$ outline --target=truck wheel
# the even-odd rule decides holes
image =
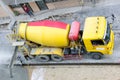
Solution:
[[[92,53],[91,56],[92,60],[93,59],[99,60],[103,58],[103,54],[99,53]]]
[[[51,59],[54,61],[59,62],[63,60],[63,58],[61,56],[53,54],[52,56],[51,54]]]
[[[36,56],[36,60],[39,61],[46,62],[50,60],[49,56],[45,55],[38,55],[40,56]]]

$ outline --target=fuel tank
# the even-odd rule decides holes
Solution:
[[[29,41],[33,41],[32,42],[46,46],[59,47],[64,47],[69,45],[69,41],[68,36],[70,28],[70,25],[63,22],[55,21],[47,20],[43,20],[41,21],[32,22],[24,23],[20,23],[19,30],[18,29],[19,36]]]

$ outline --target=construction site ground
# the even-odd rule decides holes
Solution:
[[[34,80],[59,80],[63,79],[68,80],[74,80],[72,79],[79,80],[116,80],[120,80],[119,75],[120,74],[119,71],[120,70],[119,65],[114,66],[112,65],[72,65],[58,65],[60,66],[55,65],[49,66],[51,65],[43,66],[29,66],[29,63],[34,64],[40,63],[42,62],[37,62],[33,60],[26,61],[22,61],[26,64],[28,64],[28,66],[26,67],[17,66],[13,67],[13,78],[9,78],[9,71],[8,67],[7,67],[9,63],[14,51],[14,47],[9,43],[7,37],[6,39],[6,35],[11,33],[11,31],[5,28],[6,29],[0,29],[0,51],[0,63],[1,65],[4,64],[4,66],[0,66],[0,76],[1,80],[21,80],[21,77],[23,78],[22,80],[29,80],[27,79]],[[61,14],[58,12],[63,12],[58,10],[57,9],[56,15],[54,10],[54,15],[51,19],[54,19],[70,23],[75,20],[76,20],[80,21],[81,25],[81,29],[83,29],[84,23],[85,18],[89,16],[104,16],[108,17],[108,21],[111,22],[111,14],[114,14],[116,18],[115,19],[113,25],[113,30],[115,34],[115,41],[114,50],[112,55],[105,55],[105,57],[101,60],[93,60],[88,57],[89,56],[85,56],[80,60],[75,61],[77,60],[63,61],[59,63],[63,63],[103,63],[115,63],[119,64],[120,62],[120,52],[119,54],[120,48],[120,25],[120,13],[119,8],[120,4],[119,0],[118,3],[108,5],[92,7],[79,7],[69,8],[70,12],[63,14],[59,15]],[[34,17],[30,20],[38,20],[38,18]],[[16,63],[21,63],[16,59],[15,64]],[[74,12],[70,11],[74,9]],[[46,13],[45,13],[46,15],[48,14]],[[50,18],[46,17],[47,18],[49,19]],[[43,14],[42,17],[44,16]],[[63,11],[65,11],[64,9]],[[41,17],[40,19],[42,19]],[[54,61],[53,63],[55,63]],[[79,8],[81,9],[78,9]],[[60,14],[57,14],[58,13]],[[20,18],[21,20],[21,17]]]

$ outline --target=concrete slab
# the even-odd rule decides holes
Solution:
[[[14,50],[14,46],[13,48],[12,46],[9,42],[6,36],[6,35],[11,33],[11,31],[7,30],[3,30],[1,31],[0,32],[0,64],[9,64],[11,58]]]
[[[0,65],[0,79],[3,80],[29,80],[28,75],[27,69],[26,69],[21,66],[14,66],[12,72],[13,70],[13,78],[10,78],[9,70],[8,66],[2,65]]]
[[[31,80],[119,80],[120,78],[119,76],[120,72],[119,73],[120,68],[119,66],[109,65],[104,66],[102,65],[80,65],[74,66],[76,65],[71,66],[73,65],[69,65],[63,66],[65,65],[57,66],[53,65],[55,66],[34,66],[34,68],[30,67],[31,68],[27,68],[29,69],[33,72],[29,73],[31,74]]]

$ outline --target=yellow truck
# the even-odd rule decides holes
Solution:
[[[101,55],[107,54],[111,54],[113,53],[114,41],[114,32],[111,30],[112,26],[111,24],[106,21],[105,17],[90,17],[85,20],[85,25],[82,38],[83,41],[86,49],[88,53],[89,52],[92,56],[91,57],[95,59],[99,59],[103,56]]]
[[[51,61],[49,60],[56,61],[61,61],[67,59],[81,58],[82,55],[86,54],[90,54],[91,58],[96,59],[101,59],[103,56],[104,55],[113,53],[114,41],[114,34],[111,28],[112,28],[111,24],[108,22],[107,21],[105,17],[101,16],[96,16],[98,17],[89,17],[85,19],[84,29],[82,31],[80,28],[80,22],[76,21],[72,22],[72,24],[71,25],[63,22],[58,21],[46,20],[31,22],[21,22],[19,26],[18,32],[19,38],[17,41],[22,41],[26,42],[23,44],[25,45],[19,46],[21,51],[23,52],[25,57],[28,56],[26,57],[34,58],[40,61]]]

